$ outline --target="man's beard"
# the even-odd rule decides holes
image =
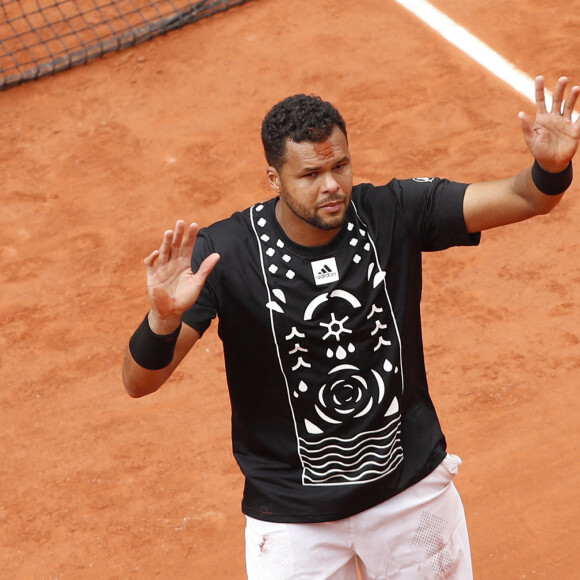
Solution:
[[[329,231],[341,228],[345,222],[347,213],[346,209],[342,215],[337,217],[324,219],[315,211],[311,213],[307,211],[305,207],[297,203],[290,197],[286,196],[285,200],[286,204],[295,215],[310,225],[324,231]],[[321,205],[334,201],[345,201],[345,196],[332,196],[327,199]]]

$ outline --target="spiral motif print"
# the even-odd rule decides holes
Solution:
[[[319,441],[300,439],[304,467],[304,480],[310,484],[335,483],[351,483],[383,476],[397,467],[403,456],[400,444],[400,416],[398,402],[395,397],[386,411],[386,424],[371,432],[365,432],[350,438],[330,437]],[[321,387],[315,409],[321,420],[330,424],[344,424],[371,414],[382,403],[385,396],[385,385],[380,373],[371,370],[371,375],[367,381],[359,369],[352,365],[339,365],[330,371],[334,381]],[[313,425],[307,423],[307,428],[313,435],[319,430]]]
[[[360,369],[352,365],[339,365],[329,371],[329,376],[333,381],[322,386],[318,395],[318,402],[315,406],[316,411],[321,418],[330,423],[341,423],[350,418],[359,418],[368,414],[375,405],[381,403],[385,393],[385,385],[380,375],[375,372],[371,384],[360,373]]]

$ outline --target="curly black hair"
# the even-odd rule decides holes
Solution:
[[[345,123],[339,111],[330,103],[314,95],[297,94],[286,98],[277,104],[271,109],[263,120],[261,136],[268,164],[279,171],[283,165],[286,149],[286,143],[289,139],[299,143],[303,141],[321,142],[329,137],[336,126],[347,136]]]

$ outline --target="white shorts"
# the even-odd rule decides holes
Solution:
[[[370,509],[348,518],[332,522],[309,524],[290,524],[266,522],[247,517],[246,532],[246,565],[249,580],[357,580],[357,570],[362,580],[469,580],[473,579],[468,534],[462,502],[452,481],[462,460],[449,453],[446,458],[431,474],[413,486],[394,497]]]

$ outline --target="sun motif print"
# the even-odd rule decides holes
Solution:
[[[404,387],[401,359],[400,337],[387,290],[386,272],[381,269],[377,249],[366,228],[354,210],[338,243],[328,245],[328,255],[314,258],[287,240],[274,225],[263,204],[257,204],[251,211],[252,226],[259,244],[263,278],[268,294],[267,308],[282,373],[284,377],[296,435],[297,451],[302,464],[302,485],[356,485],[376,480],[392,473],[403,460],[400,402]]]

